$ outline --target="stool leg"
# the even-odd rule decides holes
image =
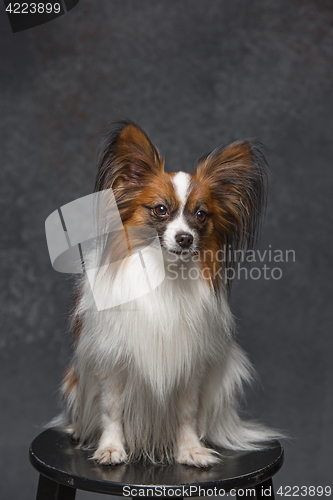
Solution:
[[[58,483],[40,474],[36,500],[75,500],[76,490],[75,488],[69,487]]]
[[[271,499],[274,500],[274,492],[272,479],[270,479],[260,484],[255,487],[256,491],[256,496],[257,500]]]

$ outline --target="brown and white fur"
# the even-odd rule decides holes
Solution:
[[[158,287],[120,310],[116,307],[98,311],[87,278],[83,277],[78,284],[77,298],[72,320],[75,343],[75,356],[63,380],[63,392],[67,401],[67,413],[58,421],[65,425],[82,446],[96,447],[93,458],[102,464],[117,464],[143,456],[155,462],[175,462],[201,467],[213,465],[220,460],[219,454],[210,448],[209,444],[236,450],[249,450],[261,447],[276,434],[259,424],[241,419],[238,406],[244,383],[251,380],[252,368],[245,354],[235,341],[233,319],[228,302],[228,285],[217,271],[233,263],[215,257],[221,248],[245,249],[252,246],[256,238],[260,213],[264,202],[265,160],[255,144],[250,141],[236,142],[224,149],[220,148],[200,160],[194,174],[164,172],[164,160],[143,131],[132,122],[124,122],[108,140],[102,154],[94,191],[112,188],[124,227],[147,226],[156,230],[162,247],[165,269],[165,279]],[[126,282],[132,287],[141,287],[138,270],[129,257],[116,274],[106,275],[99,285],[101,294],[126,294]],[[198,279],[188,279],[191,269],[195,271]]]

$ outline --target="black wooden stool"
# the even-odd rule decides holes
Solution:
[[[240,452],[219,449],[223,456],[221,464],[203,469],[178,464],[167,466],[140,463],[125,464],[114,466],[102,466],[89,459],[93,453],[76,448],[69,435],[57,429],[48,429],[35,438],[30,448],[30,460],[34,468],[40,473],[37,500],[75,500],[76,488],[111,495],[135,497],[144,496],[159,498],[184,498],[188,496],[225,496],[229,491],[229,496],[239,499],[243,498],[255,498],[259,499],[274,498],[272,476],[281,468],[283,461],[283,449],[278,441],[272,441],[267,449],[258,451]],[[245,491],[251,487],[252,491]]]

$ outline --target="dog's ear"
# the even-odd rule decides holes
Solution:
[[[260,216],[265,204],[266,196],[266,182],[267,176],[266,171],[267,165],[264,157],[259,148],[260,144],[250,140],[236,142],[225,148],[219,148],[199,160],[195,176],[198,181],[208,185],[217,212],[215,223],[223,244],[230,245],[235,249],[252,247],[257,239],[260,225]]]
[[[143,130],[132,122],[122,122],[116,131],[107,138],[103,146],[99,164],[95,187],[95,191],[111,188],[115,189],[122,188],[139,188],[145,185],[148,181],[150,176],[159,174],[164,168],[164,161],[156,147],[151,142]]]

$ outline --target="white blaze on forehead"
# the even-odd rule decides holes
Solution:
[[[189,193],[190,183],[191,178],[189,174],[184,172],[178,172],[172,179],[176,194],[179,199],[181,203],[181,209],[185,208],[184,207]]]
[[[179,251],[179,246],[176,242],[175,238],[178,233],[188,233],[192,235],[194,240],[194,244],[193,247],[195,247],[197,240],[196,232],[190,228],[184,217],[183,211],[190,191],[191,176],[184,172],[178,172],[172,179],[172,181],[176,195],[180,202],[180,207],[175,218],[167,224],[167,226],[163,238],[164,243],[167,249],[173,251]]]

